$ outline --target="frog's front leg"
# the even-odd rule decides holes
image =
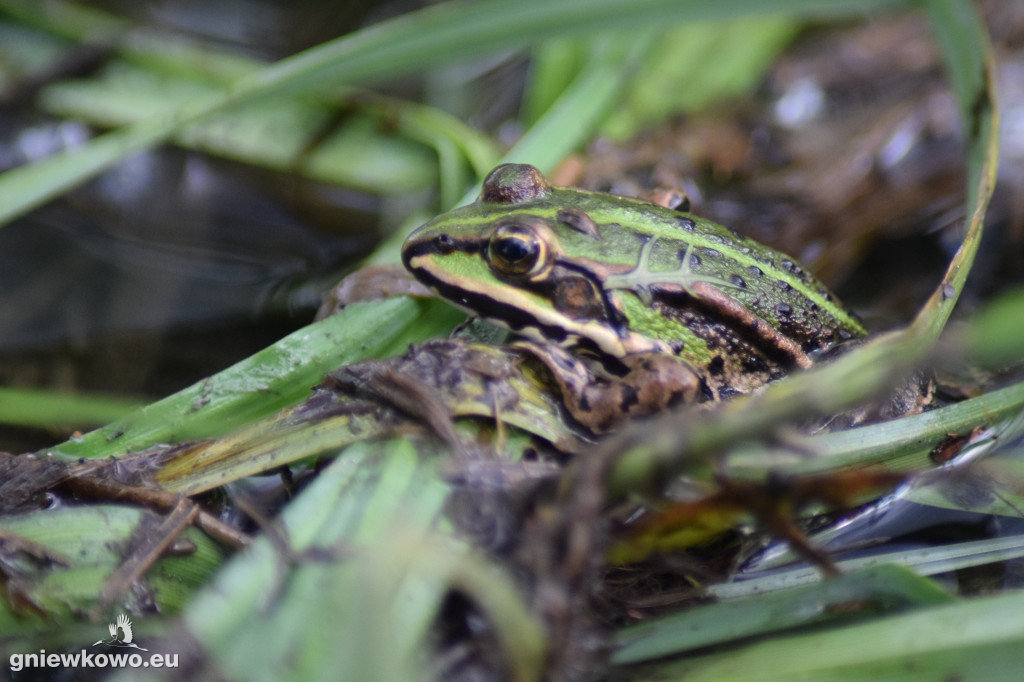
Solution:
[[[569,353],[558,345],[524,342],[515,345],[532,354],[547,367],[558,385],[564,405],[575,420],[595,433],[603,433],[613,428],[626,419],[649,415],[674,405],[697,401],[704,384],[695,370],[675,356],[666,353],[652,352],[628,355],[619,361],[624,372],[613,374],[607,371],[596,360],[588,361]]]

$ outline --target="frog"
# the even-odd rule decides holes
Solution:
[[[868,334],[859,319],[839,302],[833,293],[793,258],[693,213],[677,193],[664,193],[665,200],[655,201],[551,185],[539,170],[530,164],[501,164],[488,174],[476,202],[439,215],[414,231],[402,246],[402,264],[421,283],[463,310],[504,327],[523,339],[519,343],[548,367],[571,417],[595,433],[607,432],[626,420],[679,404],[717,402],[750,392],[795,370],[806,369],[838,344],[859,339]]]

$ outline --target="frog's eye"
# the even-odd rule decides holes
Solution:
[[[506,223],[497,225],[487,244],[487,258],[492,269],[499,275],[521,278],[537,279],[544,276],[549,271],[553,261],[553,254],[549,243],[532,226],[516,223]]]

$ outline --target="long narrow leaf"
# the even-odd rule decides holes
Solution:
[[[103,457],[137,450],[153,445],[223,434],[304,398],[328,370],[365,358],[393,354],[404,350],[409,343],[443,333],[464,316],[438,301],[394,298],[369,304],[353,304],[338,314],[294,332],[272,346],[209,378],[97,430],[70,440],[47,451],[54,456],[70,459],[81,457]]]
[[[240,77],[225,93],[194,100],[159,119],[147,121],[102,136],[83,146],[0,175],[0,225],[10,221],[137,152],[166,141],[207,116],[259,98],[334,88],[372,79],[400,75],[479,54],[523,47],[550,36],[597,32],[616,33],[627,27],[637,28],[698,19],[719,19],[751,13],[750,5],[739,1],[703,0],[683,4],[672,0],[639,0],[630,4],[612,0],[521,0],[517,2],[494,0],[487,2],[449,2],[429,7],[370,27],[287,58],[253,74]],[[893,0],[852,1],[776,0],[756,6],[761,13],[786,11],[835,13],[896,4]]]

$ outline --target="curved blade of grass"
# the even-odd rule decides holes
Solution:
[[[344,451],[281,515],[291,561],[264,536],[231,563],[208,588],[196,596],[184,617],[190,638],[205,650],[204,661],[232,679],[342,679],[415,680],[437,608],[454,583],[479,602],[507,645],[517,647],[507,658],[522,679],[536,679],[543,645],[539,627],[521,606],[517,591],[506,577],[472,556],[466,546],[436,531],[449,487],[438,478],[433,463],[421,459],[407,442],[395,441],[384,444],[359,444]]]
[[[880,618],[846,627],[777,638],[726,651],[699,656],[660,666],[649,675],[639,674],[632,679],[683,680],[690,682],[709,680],[815,680],[823,682],[875,679],[880,680],[1016,679],[1020,669],[1020,649],[1024,642],[1024,593],[1012,593],[916,610],[911,613]]]
[[[936,341],[951,313],[969,273],[981,239],[985,213],[994,190],[998,161],[999,113],[995,98],[992,51],[986,30],[973,4],[964,0],[928,0],[925,5],[944,57],[951,82],[961,113],[967,153],[966,209],[969,220],[963,242],[952,260],[942,281],[909,328],[908,333],[930,347]]]
[[[371,303],[350,305],[338,314],[298,330],[266,349],[209,378],[99,429],[46,450],[58,458],[103,457],[137,450],[160,443],[170,443],[222,434],[272,413],[305,397],[328,370],[365,358],[402,352],[410,343],[444,333],[465,316],[438,300],[400,297]]]
[[[701,461],[727,444],[769,432],[792,416],[827,416],[884,393],[894,376],[905,376],[928,354],[946,323],[971,266],[980,241],[984,216],[993,191],[998,159],[998,116],[992,82],[991,51],[986,31],[971,3],[964,0],[938,0],[928,5],[943,50],[952,71],[958,73],[955,88],[967,131],[968,158],[979,160],[969,164],[967,182],[969,222],[962,245],[951,262],[942,281],[910,326],[905,330],[878,337],[833,362],[769,386],[762,394],[731,400],[681,436],[678,430],[680,415],[667,415],[656,422],[659,426],[624,431],[620,439],[608,442],[608,452],[624,452],[611,477],[611,488],[617,492],[655,487],[667,474]]]
[[[396,415],[386,398],[355,397],[344,391],[324,389],[313,394],[305,403],[279,412],[210,442],[197,442],[173,448],[170,452],[150,451],[128,458],[119,458],[119,466],[148,473],[145,485],[179,493],[195,494],[247,476],[271,471],[299,460],[335,451],[351,443],[389,437],[413,419]],[[437,375],[421,374],[415,375],[453,417],[498,419],[508,431],[495,447],[495,456],[517,459],[533,435],[571,452],[583,447],[553,404],[546,387],[529,379],[511,360],[507,349],[480,345],[468,361],[458,356],[463,354],[446,348],[447,356],[423,347],[410,351],[405,356],[371,363],[376,370],[386,366],[394,374],[411,376],[416,365],[448,363],[464,376],[457,388],[441,384]],[[516,402],[495,413],[493,397],[497,391],[516,395]],[[480,367],[485,361],[502,368],[501,377],[473,375],[473,366]],[[366,366],[348,366],[361,377],[374,376],[365,372]]]
[[[985,425],[1004,442],[1020,435],[1024,429],[1019,417],[1024,409],[1024,382],[959,403],[890,422],[814,436],[808,439],[808,445],[818,451],[828,453],[826,457],[809,459],[792,464],[792,473],[814,473],[843,467],[882,464],[895,471],[918,471],[935,467],[928,459],[929,452],[949,433],[968,433],[974,426]]]
[[[81,428],[107,423],[143,406],[142,401],[116,396],[59,392],[46,390],[11,387],[0,387],[0,423],[45,428]]]
[[[262,553],[254,550],[222,574],[212,589],[197,597],[185,620],[218,665],[234,679],[280,679],[276,671],[296,666],[289,678],[410,679],[419,632],[429,620],[443,593],[423,589],[401,594],[409,566],[388,561],[378,553],[426,532],[439,516],[448,487],[435,478],[407,444],[391,449],[369,445],[349,451],[315,482],[302,503],[289,506],[284,527],[309,526],[288,540],[293,553],[318,549],[327,557],[300,562],[294,574],[281,573],[280,558],[267,542]],[[315,501],[323,508],[310,517],[300,513]],[[401,534],[389,534],[400,518],[405,523]],[[415,603],[421,595],[428,603]],[[230,628],[216,627],[232,621]],[[400,603],[406,597],[414,603]]]
[[[480,54],[530,45],[546,37],[571,33],[618,32],[626,27],[659,26],[666,22],[728,17],[751,13],[749,3],[709,0],[681,3],[671,0],[639,0],[630,4],[612,0],[587,0],[583,2],[541,0],[495,1],[487,2],[450,2],[429,7],[378,24],[282,60],[258,72],[238,78],[225,93],[193,100],[158,119],[145,121],[99,137],[83,146],[12,170],[0,177],[0,224],[4,224],[135,153],[168,140],[205,117],[260,98],[288,95],[352,84],[374,78],[393,76]],[[895,4],[892,0],[854,1],[777,0],[756,5],[757,12],[801,11],[840,12]]]
[[[599,123],[620,94],[634,67],[645,51],[644,41],[603,41],[595,47],[585,66],[557,100],[545,113],[503,157],[483,169],[477,168],[477,181],[459,200],[448,205],[448,209],[475,201],[481,189],[483,175],[498,163],[513,162],[527,162],[537,167],[544,173],[550,172],[555,165],[593,136]],[[369,259],[374,263],[398,263],[400,250],[411,226],[407,226],[378,247]],[[420,223],[422,219],[413,219],[412,228]]]
[[[337,97],[277,99],[234,109],[192,126],[173,137],[182,146],[285,172],[381,194],[397,194],[424,190],[434,184],[437,166],[455,176],[442,183],[442,188],[455,183],[461,188],[468,182],[466,164],[479,173],[487,172],[498,157],[497,147],[489,138],[445,112],[418,104],[354,91]],[[96,77],[52,84],[43,89],[38,100],[45,111],[109,128],[136,123],[152,118],[170,107],[181,106],[201,94],[223,92],[222,83],[185,76],[180,77],[118,61],[109,65]],[[436,160],[426,147],[436,150]],[[252,70],[257,70],[260,64],[252,62]]]
[[[972,512],[980,514],[1000,515],[1015,519],[1024,518],[1024,450],[1019,447],[1000,451],[982,461],[964,462],[967,467],[958,479],[954,473],[952,480],[945,484],[915,486],[904,492],[901,498],[923,505]],[[965,458],[974,459],[976,453],[964,453]],[[1024,421],[1024,412],[1020,418]]]
[[[976,426],[984,426],[999,443],[1009,443],[1024,431],[1024,383],[1020,382],[968,400],[900,419],[836,432],[812,436],[805,441],[808,448],[828,457],[809,458],[787,464],[787,471],[799,474],[819,473],[839,468],[880,464],[894,471],[917,471],[934,466],[927,460],[931,451],[948,433],[967,434]],[[1012,291],[988,304],[956,331],[948,345],[939,351],[939,359],[961,358],[992,367],[1019,361],[1024,357],[1024,291]],[[743,470],[745,463],[738,458],[730,458],[730,467]]]
[[[776,633],[797,627],[834,621],[858,614],[858,610],[843,609],[846,604],[860,604],[860,611],[905,610],[909,607],[951,602],[955,599],[937,584],[906,569],[892,565],[883,565],[846,574],[820,584],[758,594],[740,601],[728,601],[695,608],[656,621],[622,629],[616,635],[619,647],[610,660],[613,664],[628,665],[754,636]]]
[[[680,112],[694,112],[714,100],[738,95],[750,91],[762,78],[765,70],[800,29],[801,23],[793,17],[744,17],[724,22],[695,22],[673,27],[651,38],[653,44],[648,48],[646,57],[614,112],[601,126],[601,134],[623,141],[643,129]],[[704,58],[711,53],[715,54],[713,61]]]
[[[1014,535],[981,540],[960,542],[954,544],[887,551],[870,556],[837,561],[836,566],[842,571],[855,571],[888,564],[903,566],[925,576],[936,575],[988,564],[1018,560],[1024,557],[1024,536]],[[763,572],[751,573],[749,578],[733,582],[710,586],[707,591],[709,595],[724,599],[736,599],[813,583],[823,583],[820,568],[802,563],[794,567],[766,568]],[[785,561],[786,557],[799,560],[788,554],[776,561]]]
[[[650,47],[647,43],[648,34],[630,36],[626,39],[601,41],[593,45],[584,67],[556,101],[503,158],[502,162],[531,163],[547,174],[571,152],[578,148],[590,138],[622,91]],[[463,200],[468,201],[475,199],[479,189],[477,185]]]

